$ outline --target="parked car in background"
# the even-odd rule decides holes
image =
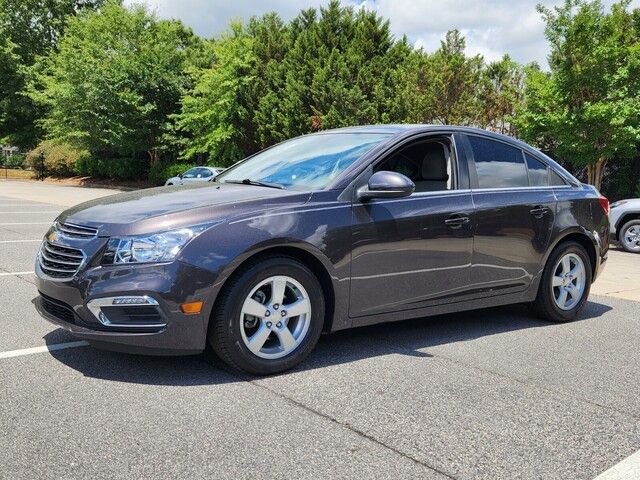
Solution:
[[[177,176],[169,178],[165,183],[165,186],[174,185],[182,185],[194,182],[203,181],[209,181],[223,171],[224,168],[204,166],[200,166],[192,168]]]
[[[611,237],[621,245],[624,250],[634,253],[640,253],[640,198],[628,199],[618,201],[611,204],[610,219]]]
[[[273,374],[296,366],[313,350],[322,332],[499,305],[526,303],[543,319],[561,322],[573,320],[588,298],[591,285],[606,261],[609,242],[608,201],[593,186],[582,184],[556,162],[523,142],[482,130],[450,126],[395,125],[358,127],[325,131],[284,141],[232,166],[212,181],[178,189],[157,188],[110,196],[79,205],[62,213],[47,233],[35,263],[41,315],[77,336],[101,347],[141,353],[188,354],[203,352],[208,341],[215,353],[230,366],[256,374]]]

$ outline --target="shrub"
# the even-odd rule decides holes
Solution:
[[[13,154],[6,157],[2,156],[2,166],[9,168],[17,169],[21,169],[25,168],[26,163],[24,154]]]
[[[59,176],[71,176],[75,174],[76,164],[86,160],[91,157],[89,151],[79,148],[73,146],[58,140],[47,140],[42,142],[35,148],[26,154],[26,163],[31,166],[34,170],[39,171],[41,166],[41,155],[44,160],[44,173],[48,175]]]
[[[168,178],[176,176],[197,165],[190,163],[175,163],[159,162],[152,165],[149,172],[149,180],[155,184],[159,185],[163,185]]]
[[[148,160],[144,160],[132,158],[104,158],[88,157],[76,163],[76,171],[78,175],[109,179],[124,180],[146,180],[148,174],[149,164]]]

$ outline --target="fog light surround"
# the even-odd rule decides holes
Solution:
[[[156,329],[166,326],[166,321],[157,301],[151,296],[144,295],[142,296],[128,296],[106,297],[90,300],[86,305],[89,310],[102,325],[112,328],[143,329]],[[162,321],[154,320],[150,322],[146,323],[141,322],[137,323],[132,323],[110,319],[105,311],[110,307],[122,307],[135,309],[137,307],[147,308],[151,307],[156,309],[158,314],[156,317]]]

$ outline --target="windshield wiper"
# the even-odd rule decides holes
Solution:
[[[256,186],[260,186],[279,189],[284,189],[284,186],[276,183],[271,183],[248,179],[244,179],[242,180],[225,180],[224,183],[239,184],[252,185]]]

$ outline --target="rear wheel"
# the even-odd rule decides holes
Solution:
[[[560,245],[553,251],[547,262],[543,274],[536,299],[533,303],[533,309],[541,317],[552,321],[561,322],[573,320],[588,298],[592,277],[592,271],[590,259],[583,246],[575,242],[568,242]]]
[[[633,253],[640,253],[640,219],[636,219],[630,221],[623,225],[619,236],[620,244],[625,251]]]
[[[218,357],[233,368],[260,375],[277,373],[291,368],[302,362],[315,346],[321,333],[324,317],[324,299],[321,286],[313,273],[303,264],[292,258],[279,256],[269,258],[245,267],[232,278],[221,294],[209,330],[209,342]]]

